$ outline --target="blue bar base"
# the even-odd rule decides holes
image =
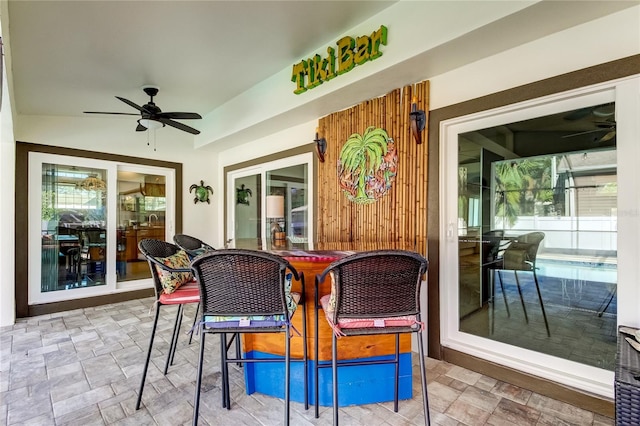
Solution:
[[[339,407],[393,401],[394,395],[394,380],[395,368],[393,364],[338,367],[338,374],[339,384],[338,389]],[[284,362],[282,363],[244,363],[245,382],[247,395],[256,392],[280,398],[284,398]],[[399,400],[412,399],[412,374],[411,353],[402,353],[400,359]],[[332,406],[332,378],[330,361],[323,361],[321,365],[328,365],[319,370],[319,404],[323,406]],[[304,403],[304,389],[303,385],[304,363],[291,361],[291,384],[290,393],[292,401]],[[309,360],[308,368],[309,401],[311,405],[315,403],[313,375],[315,360]],[[257,351],[252,351],[243,355],[249,359],[278,358],[282,357]],[[393,359],[393,355],[360,359],[363,360],[372,360]]]

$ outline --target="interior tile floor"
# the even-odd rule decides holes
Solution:
[[[198,345],[197,337],[190,346],[186,335],[181,336],[174,363],[165,377],[162,372],[176,308],[163,307],[141,410],[134,408],[152,321],[153,297],[109,305],[21,319],[13,326],[0,329],[0,425],[191,425]],[[426,358],[432,425],[614,425],[614,420],[444,362]],[[199,425],[282,425],[283,403],[280,399],[258,394],[246,395],[241,367],[231,366],[231,411],[221,408],[219,354],[215,339],[208,339]],[[399,412],[394,414],[392,402],[340,408],[340,420],[342,425],[424,425],[417,355],[414,357],[414,398],[400,403]],[[307,412],[301,403],[292,403],[291,425],[328,425],[332,422],[331,407],[321,407],[320,418],[315,420],[312,407]],[[186,309],[185,324],[193,321],[194,307]]]

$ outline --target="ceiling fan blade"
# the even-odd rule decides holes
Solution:
[[[599,141],[600,142],[605,142],[611,139],[616,136],[616,132],[614,129],[603,136]]]
[[[195,135],[200,134],[200,131],[188,126],[170,119],[161,117],[157,117],[157,121],[178,129]]]
[[[162,112],[156,115],[156,116],[161,118],[174,119],[202,119],[201,115],[197,113],[189,112]]]
[[[582,135],[597,132],[602,132],[608,130],[606,129],[594,129],[592,130],[584,131],[571,134],[567,135],[563,135],[562,138],[566,138],[571,137]]]
[[[138,132],[142,131],[146,131],[147,129],[146,127],[140,124],[138,124],[136,128],[137,133]]]
[[[101,112],[89,111],[85,111],[82,113],[93,114],[100,114],[119,115],[125,115],[138,116],[141,114],[133,113],[129,113],[111,112]]]
[[[142,112],[146,112],[146,110],[142,107],[138,105],[127,99],[121,97],[115,96],[118,99],[130,106]]]
[[[583,108],[576,110],[575,110],[564,116],[564,119],[570,121],[575,121],[583,118],[587,116],[592,113],[593,109],[593,107],[585,107],[587,108]]]

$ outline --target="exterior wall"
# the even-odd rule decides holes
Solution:
[[[13,122],[12,118],[9,92],[5,77],[2,82],[2,103],[0,113],[0,203],[3,207],[0,212],[0,326],[13,324],[15,316],[14,263],[15,255],[14,242],[15,211],[14,202],[14,193],[13,189],[15,182],[15,145],[13,135]]]

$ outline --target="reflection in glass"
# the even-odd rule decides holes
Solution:
[[[238,248],[273,250],[294,249],[309,249],[309,229],[307,208],[309,192],[308,187],[308,163],[275,169],[266,169],[264,173],[266,185],[263,189],[262,173],[254,174],[235,178],[233,184],[235,189],[234,224],[234,240],[227,242]],[[265,223],[261,222],[264,213]]]
[[[234,184],[234,188],[236,188],[236,201],[234,210],[235,222],[235,230],[234,228],[235,241],[232,242],[236,248],[255,249],[261,249],[262,245],[261,241],[262,237],[261,214],[261,174],[255,174],[253,175],[236,178]]]
[[[613,371],[615,360],[616,329],[617,235],[617,173],[614,104],[604,104],[544,117],[461,134],[459,140],[458,206],[460,331]]]
[[[42,167],[42,178],[41,229],[42,239],[41,292],[47,292],[72,289],[82,287],[105,285],[106,269],[106,201],[107,197],[106,170],[44,163]]]
[[[267,204],[267,217],[273,222],[269,222],[269,241],[271,249],[308,249],[309,244],[307,208],[308,204],[307,163],[274,170],[267,172],[267,200],[271,199],[278,202],[278,209],[272,209],[276,214],[270,215],[269,204]]]
[[[145,238],[165,240],[166,230],[165,220],[166,216],[166,199],[165,192],[166,184],[164,176],[119,170],[117,179],[118,193],[116,263],[116,273],[118,282],[148,278],[152,277],[146,260],[139,252],[138,243]]]

